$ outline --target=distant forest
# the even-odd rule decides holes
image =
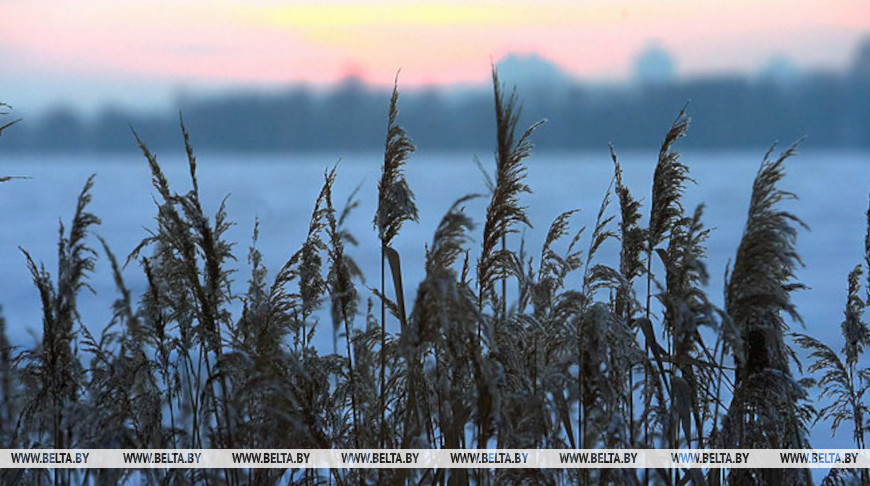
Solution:
[[[593,87],[574,82],[517,86],[524,94],[523,124],[546,117],[550,121],[537,132],[536,144],[539,149],[601,148],[611,141],[623,148],[655,147],[662,127],[672,122],[674,107],[690,102],[697,129],[685,148],[761,148],[776,138],[788,142],[806,136],[805,148],[870,148],[870,67],[861,65],[862,58],[846,74],[812,73],[790,82],[732,77],[711,77],[667,83],[636,84],[632,86]],[[384,105],[390,94],[386,89],[373,88],[351,78],[338,87],[326,92],[296,86],[268,94],[251,92],[182,100],[177,103],[189,127],[195,129],[201,150],[264,151],[310,150],[381,150],[380,136],[384,128]],[[89,119],[69,110],[57,109],[39,118],[23,120],[15,137],[4,141],[4,150],[77,151],[133,151],[135,147],[129,129],[131,125],[157,149],[177,146],[177,111],[147,115],[110,108]],[[488,146],[494,121],[490,89],[463,91],[433,88],[406,92],[401,115],[420,150],[476,149]]]

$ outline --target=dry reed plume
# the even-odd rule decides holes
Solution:
[[[687,213],[682,201],[690,176],[675,147],[690,125],[684,108],[666,133],[655,166],[648,213],[625,184],[616,148],[609,148],[614,171],[590,231],[574,226],[577,210],[568,210],[552,220],[539,253],[512,239],[521,227],[531,228],[521,197],[532,191],[525,178],[537,122],[518,135],[521,108],[515,91],[506,93],[493,67],[496,171],[484,214],[473,214],[465,207],[479,195],[462,196],[446,210],[425,253],[424,277],[406,302],[400,255],[393,245],[405,223],[418,220],[418,209],[403,170],[415,146],[398,121],[398,81],[392,92],[374,225],[381,248],[380,287],[367,289],[353,255],[362,251],[346,225],[358,203],[355,191],[339,209],[333,199],[339,164],[326,171],[303,242],[271,279],[258,246],[258,222],[245,258],[251,270],[242,293],[230,285],[239,278],[230,269],[238,254],[225,235],[232,224],[222,203],[209,214],[201,198],[193,145],[182,121],[181,132],[188,163],[189,189],[177,193],[144,141],[133,135],[148,164],[156,196],[154,225],[122,266],[103,239],[98,240],[117,287],[112,324],[96,336],[79,317],[78,300],[99,257],[92,238],[99,219],[88,210],[95,178],[88,179],[77,200],[70,228],[60,225],[57,270],[54,277],[22,248],[42,305],[42,342],[32,350],[11,346],[0,316],[0,446],[8,448],[488,448],[807,448],[809,426],[831,419],[832,431],[849,424],[856,447],[865,448],[869,373],[863,354],[870,343],[866,312],[870,296],[870,209],[864,259],[848,276],[842,353],[805,333],[793,337],[810,354],[809,374],[821,373],[818,381],[796,378],[788,323],[801,321],[791,297],[800,260],[795,247],[801,220],[780,206],[795,196],[780,187],[793,146],[777,157],[766,153],[754,182],[745,229],[727,285],[724,309],[706,295],[705,245],[712,233],[703,224],[703,205]],[[2,484],[109,484],[139,479],[147,484],[538,484],[810,484],[808,470],[420,470],[317,470],[280,468],[248,470],[17,470],[0,472]],[[333,351],[315,348],[313,338],[326,315],[332,320]],[[139,296],[121,278],[126,266],[138,266],[148,285]],[[828,482],[868,481],[867,471],[835,470]],[[817,412],[809,403],[812,386],[818,386],[824,404]],[[619,259],[610,266],[600,251],[613,244]],[[472,240],[479,218],[482,237],[477,248]]]

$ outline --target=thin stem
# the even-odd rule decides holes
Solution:
[[[349,370],[349,378],[351,386],[351,394],[352,414],[354,437],[354,442],[355,448],[359,449],[359,440],[358,419],[356,397],[356,382],[354,374],[354,363],[351,350],[351,327],[345,309],[343,309],[346,338],[346,347]]]
[[[386,313],[385,292],[385,269],[386,245],[382,241],[381,252],[381,273],[380,278],[382,299],[381,300],[381,327],[380,386],[379,406],[380,412],[380,447],[384,449],[386,438],[385,409],[386,409],[385,396],[386,344],[386,332],[385,325]]]
[[[651,294],[651,283],[652,249],[650,246],[647,253],[647,288],[645,314],[647,320],[650,320]],[[645,448],[650,448],[649,437],[649,431],[648,410],[644,410],[644,431],[643,444]],[[644,368],[644,393],[649,393],[649,369],[647,365]],[[649,468],[644,468],[644,484],[649,484]],[[649,343],[645,342],[645,359],[649,360]]]

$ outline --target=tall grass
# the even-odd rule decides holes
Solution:
[[[9,115],[11,107],[7,103],[0,102],[0,116],[5,116]],[[0,135],[2,135],[4,131],[13,125],[19,122],[21,120],[14,120],[0,124]]]
[[[2,136],[3,132],[20,121],[20,119],[17,119],[6,123],[0,122],[0,136]],[[7,103],[0,102],[0,117],[4,117],[9,115],[11,107]],[[9,181],[21,177],[7,176],[0,176],[0,183]]]
[[[395,296],[392,306],[403,328],[406,322],[399,256],[390,245],[405,221],[417,221],[417,209],[413,195],[403,175],[403,168],[410,154],[415,151],[415,147],[403,128],[397,123],[398,113],[398,77],[397,75],[390,102],[382,174],[378,187],[378,205],[374,220],[374,225],[381,243],[381,269],[380,282],[381,312],[380,375],[379,379],[380,387],[380,447],[388,446],[386,414],[387,410],[386,377],[387,355],[386,314],[387,300],[385,289],[385,262],[389,260],[394,284]]]
[[[790,298],[790,292],[804,287],[794,281],[794,273],[800,262],[795,246],[798,227],[805,225],[796,216],[778,208],[778,204],[795,196],[776,187],[784,176],[784,162],[796,152],[793,145],[777,157],[772,157],[773,147],[765,155],[754,183],[747,222],[726,291],[726,309],[741,335],[741,347],[733,354],[736,366],[734,394],[724,421],[721,440],[724,446],[739,448],[804,448],[809,446],[806,424],[813,412],[800,403],[807,396],[804,387],[792,378],[790,360],[795,356],[785,338],[788,327],[784,314],[801,323],[800,316]],[[796,482],[809,482],[809,471],[797,469],[781,470],[768,469],[760,470],[745,469],[731,471],[731,480],[749,483]]]
[[[415,146],[398,122],[398,82],[389,101],[384,157],[374,221],[380,244],[381,270],[378,288],[367,288],[353,257],[361,251],[346,225],[358,203],[354,191],[341,209],[334,203],[338,164],[325,172],[301,248],[287,252],[286,263],[271,276],[258,247],[259,226],[256,222],[246,257],[250,270],[241,293],[232,267],[238,253],[225,234],[232,225],[223,202],[209,210],[200,196],[197,160],[184,122],[180,127],[189,175],[186,189],[177,191],[144,141],[133,134],[152,174],[156,215],[152,227],[123,263],[117,260],[106,240],[94,245],[98,217],[89,211],[95,178],[87,179],[68,227],[60,225],[57,269],[54,277],[25,249],[21,249],[43,307],[42,342],[32,350],[11,347],[0,316],[0,439],[3,447],[162,448],[569,448],[808,448],[808,427],[830,419],[833,431],[848,423],[857,448],[865,448],[869,372],[862,357],[870,341],[866,318],[870,279],[870,211],[864,261],[849,274],[842,354],[807,334],[794,337],[810,354],[809,373],[823,373],[818,382],[796,378],[788,324],[801,318],[789,295],[802,286],[793,279],[800,260],[795,247],[801,220],[780,206],[795,196],[779,188],[794,146],[777,156],[765,154],[755,180],[744,232],[727,285],[725,306],[719,308],[706,293],[705,243],[712,235],[703,222],[703,205],[687,212],[681,201],[691,179],[676,147],[690,125],[684,109],[666,131],[655,165],[649,213],[625,184],[616,148],[610,147],[614,174],[590,229],[575,226],[578,210],[568,210],[552,220],[538,252],[514,235],[521,226],[531,230],[521,198],[533,190],[524,179],[536,123],[517,136],[520,108],[515,90],[507,94],[493,68],[496,171],[484,214],[471,214],[465,206],[480,195],[460,195],[447,209],[426,249],[423,280],[408,294],[394,242],[405,222],[417,221],[417,207],[403,170]],[[500,470],[496,472],[456,470],[234,470],[151,469],[140,471],[17,470],[0,472],[2,484],[111,484],[139,477],[147,484],[393,484],[537,483],[558,484],[810,484],[807,470]],[[117,288],[112,324],[96,336],[78,316],[78,299],[99,259],[107,261]],[[313,346],[313,336],[329,315],[335,342],[331,353]],[[136,296],[123,281],[124,267],[139,267],[148,286]],[[845,481],[850,474],[867,483],[867,471],[836,471],[828,479]],[[817,413],[807,400],[815,384],[826,403]],[[613,265],[600,256],[603,247],[619,248]]]
[[[866,212],[867,224],[864,245],[864,261],[854,267],[847,278],[847,297],[841,331],[844,342],[841,352],[837,352],[826,344],[806,334],[796,334],[797,343],[807,350],[812,361],[807,370],[812,373],[823,372],[817,384],[821,389],[820,397],[831,401],[820,410],[814,421],[830,420],[832,435],[845,423],[851,425],[854,444],[857,449],[866,449],[866,418],[870,411],[864,397],[870,386],[870,368],[866,367],[865,349],[870,343],[870,331],[864,317],[870,298],[870,206]],[[870,475],[866,469],[856,470],[832,470],[826,480],[832,484],[845,483],[850,476],[859,478],[862,485],[870,483]],[[865,272],[868,276],[864,284],[864,296],[861,295],[861,277]]]

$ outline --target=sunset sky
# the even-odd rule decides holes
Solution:
[[[152,0],[144,1],[114,0],[0,0],[0,73],[0,98],[21,110],[37,110],[61,101],[84,108],[110,103],[147,108],[167,106],[178,92],[245,86],[276,87],[287,83],[332,84],[353,73],[371,84],[389,85],[399,67],[404,87],[477,82],[487,78],[490,59],[497,60],[509,53],[536,53],[556,63],[578,78],[597,81],[628,79],[637,52],[654,41],[671,53],[681,77],[720,72],[755,73],[775,56],[786,56],[800,70],[846,70],[859,40],[870,33],[870,2],[864,0],[721,1],[717,0],[599,0],[518,2],[350,1],[317,2]]]

